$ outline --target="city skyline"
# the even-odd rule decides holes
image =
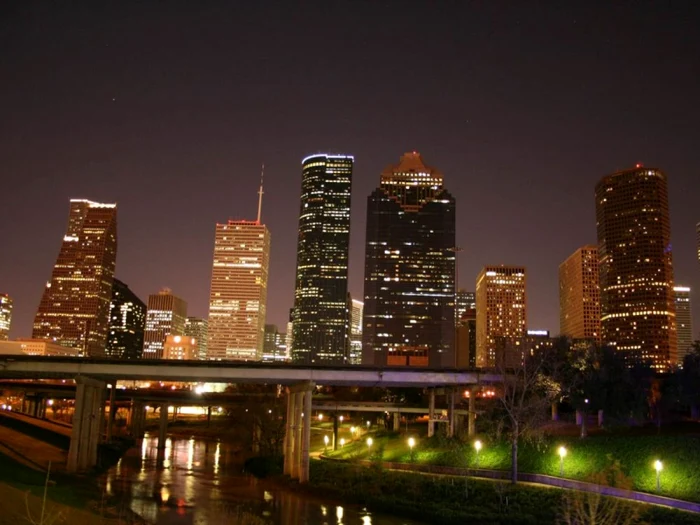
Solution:
[[[119,203],[121,242],[116,274],[142,298],[166,285],[188,301],[191,314],[206,318],[211,260],[211,225],[223,217],[252,217],[260,162],[267,163],[268,226],[276,239],[271,262],[269,323],[285,326],[293,299],[299,158],[319,150],[346,151],[355,155],[349,287],[353,297],[363,297],[365,197],[376,185],[376,174],[389,158],[414,147],[452,177],[449,188],[461,205],[457,218],[457,244],[466,250],[459,257],[460,286],[470,290],[480,267],[494,262],[528,267],[529,324],[558,332],[558,264],[579,246],[595,242],[593,186],[604,174],[639,163],[658,166],[668,173],[675,280],[700,290],[695,234],[700,165],[696,152],[698,107],[687,104],[700,85],[692,70],[699,54],[683,8],[674,13],[648,6],[633,10],[618,6],[610,9],[612,17],[598,16],[593,8],[565,9],[543,16],[543,9],[519,7],[501,12],[490,6],[407,13],[377,4],[347,14],[336,31],[322,21],[329,15],[304,9],[298,15],[321,30],[325,45],[297,33],[299,26],[267,18],[260,26],[230,37],[228,9],[200,14],[210,31],[201,35],[181,7],[168,16],[187,38],[162,33],[163,25],[133,6],[124,18],[81,13],[87,37],[101,43],[86,54],[75,53],[86,40],[62,30],[74,16],[52,8],[25,16],[22,9],[0,21],[14,45],[7,57],[7,81],[0,89],[8,108],[0,134],[9,199],[0,211],[3,245],[12,255],[0,261],[0,290],[14,298],[11,338],[31,335],[31,321],[58,247],[66,200],[77,197]],[[406,82],[399,91],[391,84],[408,64],[436,64],[430,82]],[[412,39],[411,32],[420,28],[433,37],[447,34],[460,25],[453,38]],[[27,55],[46,57],[46,68],[24,69]],[[172,261],[167,254],[185,239],[188,255]],[[151,33],[128,24],[141,15],[156,28]],[[128,55],[123,75],[103,67]],[[182,73],[203,80],[200,85],[173,81]],[[359,43],[361,53],[353,58],[346,51],[348,41]],[[622,77],[638,86],[633,94],[616,80]],[[40,24],[42,29],[32,40],[21,37]],[[452,53],[465,57],[453,63],[438,59]],[[570,53],[562,57],[556,42],[566,41]],[[242,15],[261,15],[258,7],[246,6]],[[280,42],[295,42],[290,56]],[[27,201],[41,212],[25,214]],[[638,42],[640,31],[656,38]],[[700,326],[698,308],[694,309],[694,326]],[[670,29],[659,35],[658,24]]]

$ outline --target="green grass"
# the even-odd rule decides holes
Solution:
[[[564,477],[581,480],[586,480],[606,467],[610,462],[609,456],[620,462],[623,472],[632,479],[635,491],[656,492],[656,474],[652,464],[658,458],[664,463],[661,475],[661,495],[692,501],[700,501],[700,456],[697,452],[700,448],[700,437],[695,435],[635,435],[627,433],[590,436],[585,439],[574,437],[548,438],[538,446],[522,443],[519,449],[519,471],[524,472],[559,476],[560,461],[557,451],[560,445],[566,446],[568,453],[564,460]],[[414,452],[415,463],[471,468],[476,466],[475,451],[471,443],[466,444],[459,441],[436,438],[418,440]],[[341,459],[369,459],[372,454],[383,448],[382,460],[396,462],[412,462],[406,437],[398,434],[376,433],[372,435],[374,442],[372,448],[368,449],[365,436],[347,444],[340,450],[327,452],[329,457]],[[479,455],[479,467],[486,469],[509,470],[511,465],[509,443],[495,442],[480,436],[484,446]]]

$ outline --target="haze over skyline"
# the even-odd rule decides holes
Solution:
[[[700,37],[696,31],[700,6],[692,2],[622,4],[603,8],[582,1],[549,7],[500,3],[449,2],[439,9],[402,7],[402,2],[355,3],[351,11],[341,3],[201,5],[186,2],[71,6],[10,1],[0,7],[1,75],[0,165],[4,198],[0,211],[0,289],[15,300],[11,337],[28,337],[44,285],[49,278],[66,228],[69,198],[118,203],[118,246],[116,275],[144,300],[165,285],[188,302],[188,315],[207,316],[215,226],[229,219],[256,219],[260,164],[265,162],[265,191],[262,216],[272,235],[267,321],[284,329],[293,300],[302,158],[319,151],[354,155],[349,288],[354,298],[362,298],[367,197],[379,184],[379,172],[413,149],[445,175],[445,187],[456,197],[460,287],[473,291],[480,267],[499,263],[527,267],[528,327],[559,330],[558,265],[578,247],[596,242],[594,186],[605,175],[641,162],[668,174],[675,283],[693,288],[694,337],[700,329],[700,274],[695,237],[700,189],[699,129]]]

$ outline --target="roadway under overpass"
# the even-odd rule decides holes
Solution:
[[[164,361],[160,360],[118,361],[107,359],[0,355],[0,380],[75,379],[75,408],[67,469],[74,471],[87,470],[96,464],[97,446],[105,424],[104,410],[107,397],[110,406],[107,424],[110,430],[118,393],[116,388],[106,389],[107,384],[119,381],[152,381],[273,384],[287,386],[287,410],[284,447],[284,473],[303,482],[308,481],[309,445],[312,410],[322,408],[340,410],[417,413],[429,413],[429,436],[440,419],[435,417],[435,392],[438,387],[447,393],[448,407],[447,414],[448,434],[453,435],[459,410],[455,406],[458,393],[462,389],[499,383],[500,376],[489,371],[473,370],[442,370],[395,368],[307,366],[242,362]],[[313,403],[312,394],[316,385],[396,388],[394,387],[430,388],[429,408],[355,404],[355,408],[342,408],[338,402]],[[132,397],[133,404],[130,420],[133,436],[141,438],[145,419],[145,401]],[[474,431],[475,395],[470,395],[468,415],[470,436]],[[167,425],[167,410],[161,410],[160,441],[164,444]],[[175,403],[162,401],[163,406]]]

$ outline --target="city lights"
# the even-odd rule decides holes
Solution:
[[[661,487],[660,486],[660,474],[663,468],[663,465],[661,461],[657,459],[654,463],[654,468],[656,472],[656,488],[657,492],[660,492]]]
[[[563,477],[564,471],[563,473],[564,465],[564,459],[567,454],[567,450],[564,446],[560,446],[558,449],[558,454],[560,458],[560,477]]]

